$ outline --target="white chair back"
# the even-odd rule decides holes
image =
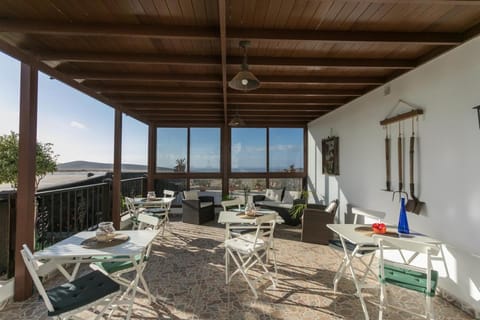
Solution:
[[[374,210],[357,207],[352,207],[352,214],[354,215],[354,219],[353,224],[357,224],[358,217],[361,216],[369,218],[376,220],[380,220],[384,219],[385,215],[386,215],[385,212],[377,211]]]
[[[144,229],[151,229],[156,230],[160,228],[161,224],[161,220],[157,217],[141,213],[140,213],[137,218],[139,223],[138,228],[139,230]]]
[[[164,189],[163,192],[164,197],[171,197],[171,198],[175,197],[175,191],[169,190]]]
[[[426,301],[425,314],[419,314],[415,312],[407,310],[402,310],[409,313],[421,316],[427,319],[433,319],[433,313],[430,292],[433,292],[432,287],[432,275],[433,271],[432,264],[432,255],[437,255],[440,251],[439,247],[434,244],[425,243],[414,241],[410,239],[394,238],[381,235],[373,235],[375,242],[378,246],[380,251],[379,258],[379,262],[381,290],[379,314],[379,319],[383,319],[383,311],[387,304],[385,296],[386,296],[385,284],[386,278],[385,266],[392,266],[388,268],[397,268],[419,272],[425,274],[426,278],[425,288],[422,288],[425,292]],[[426,254],[426,266],[422,267],[410,265],[412,258],[407,260],[401,250],[407,250],[413,253],[413,257],[419,254]],[[395,250],[400,252],[403,262],[385,260],[385,250]],[[404,286],[395,281],[394,284],[404,287]],[[411,287],[407,287],[413,290]]]
[[[125,204],[129,213],[131,217],[137,218],[138,214],[138,210],[135,207],[133,198],[127,197],[125,197]]]
[[[273,240],[274,231],[276,223],[276,214],[268,214],[258,217],[257,217],[255,222],[257,226],[257,229],[255,237],[255,243],[258,239],[263,238],[264,241],[271,243]]]
[[[45,290],[41,282],[37,273],[39,266],[32,253],[26,244],[23,244],[21,252],[22,257],[25,264],[39,293],[43,300],[47,308],[50,312],[54,312],[54,307],[49,299]]]
[[[237,198],[232,200],[227,200],[221,201],[221,205],[222,205],[224,211],[228,211],[227,208],[230,207],[237,206],[239,210],[240,209],[242,204],[244,203],[241,198]]]

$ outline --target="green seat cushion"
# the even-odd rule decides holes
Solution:
[[[109,274],[124,270],[131,268],[133,268],[133,263],[131,260],[121,261],[101,261],[103,259],[112,259],[112,257],[102,257],[97,259],[100,261],[96,262],[95,263],[95,264]],[[126,256],[115,256],[114,259],[127,259],[130,257]],[[140,255],[138,255],[134,257],[138,265],[139,262],[140,264]],[[144,261],[148,260],[145,256]]]
[[[119,290],[119,285],[101,272],[99,271],[94,271],[73,281],[48,290],[46,292],[54,308],[54,311],[49,311],[48,316],[56,316],[94,302],[102,298]]]
[[[380,275],[380,281],[384,283],[388,283],[429,295],[432,297],[435,295],[435,290],[437,285],[438,277],[438,272],[432,269],[431,276],[431,288],[430,292],[427,292],[427,277],[426,273],[411,270],[403,268],[396,266],[385,264],[384,269],[385,278],[383,280]]]

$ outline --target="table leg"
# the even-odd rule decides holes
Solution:
[[[340,236],[340,238],[344,251],[346,262],[345,267],[348,267],[350,271],[356,288],[357,294],[361,304],[363,312],[364,312],[365,320],[369,320],[368,310],[367,309],[366,304],[363,298],[360,285],[358,282],[352,263],[352,260],[348,252],[346,244],[344,238]],[[353,252],[352,255],[357,251],[358,245]]]
[[[228,284],[229,277],[228,273],[229,269],[229,265],[230,257],[225,247],[225,283]],[[227,241],[230,237],[230,224],[228,223],[226,223],[225,236],[225,241]],[[225,245],[225,242],[224,243]]]

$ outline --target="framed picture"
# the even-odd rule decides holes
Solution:
[[[322,140],[322,173],[326,175],[339,175],[339,137],[329,137]]]

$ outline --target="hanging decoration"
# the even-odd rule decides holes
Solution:
[[[414,170],[415,154],[415,140],[416,140],[414,124],[415,118],[418,122],[418,116],[424,114],[423,110],[412,104],[400,99],[398,101],[384,120],[380,121],[380,124],[386,129],[385,142],[385,153],[386,175],[386,187],[385,191],[390,191],[394,193],[392,199],[394,199],[396,193],[399,193],[403,208],[403,210],[419,214],[425,203],[421,201],[415,196]],[[398,159],[398,190],[391,190],[391,136],[390,125],[394,124],[394,123],[398,123],[397,153]],[[410,199],[405,191],[404,193],[404,136],[405,131],[402,126],[402,122],[409,119],[412,119],[412,129],[409,141],[409,183]],[[404,105],[410,108],[410,111],[393,116],[391,116],[400,105]],[[405,206],[405,199],[408,200]]]

